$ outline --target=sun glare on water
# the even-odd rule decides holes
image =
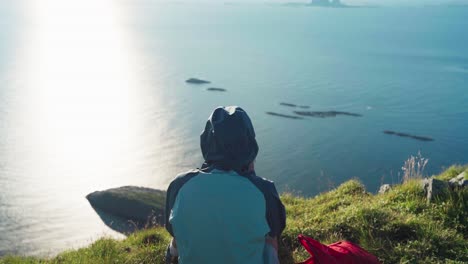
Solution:
[[[98,173],[99,168],[103,174],[111,172],[111,168],[122,166],[122,162],[129,162],[121,155],[135,138],[138,126],[136,115],[138,80],[135,69],[135,58],[131,52],[127,36],[119,24],[119,11],[112,1],[97,1],[85,0],[75,1],[49,0],[35,2],[27,8],[30,13],[30,29],[25,50],[26,68],[20,73],[26,83],[24,93],[28,102],[23,112],[31,123],[30,137],[37,145],[32,149],[43,158],[38,165],[53,168],[58,165],[67,166],[66,171],[86,173],[86,168],[90,169],[90,173]]]
[[[3,247],[9,248],[11,243],[18,243],[13,249],[39,244],[43,250],[65,248],[75,244],[76,240],[86,243],[100,232],[108,231],[85,200],[85,195],[90,192],[132,183],[132,178],[148,172],[134,169],[144,154],[137,151],[146,145],[142,138],[143,124],[141,100],[142,96],[141,77],[138,71],[138,57],[131,42],[131,38],[123,25],[124,13],[115,2],[108,0],[42,0],[32,1],[21,1],[22,19],[22,29],[19,34],[20,44],[16,49],[14,68],[12,72],[11,95],[7,130],[5,134],[8,150],[5,159],[9,167],[4,189],[12,207],[4,210],[7,219],[10,237],[15,237],[14,241],[0,241]],[[69,232],[73,239],[65,242],[62,238],[70,236],[62,232]],[[68,226],[57,230],[57,223]],[[34,254],[34,248],[27,248],[28,253]],[[81,223],[86,223],[86,232],[81,231],[83,227]]]

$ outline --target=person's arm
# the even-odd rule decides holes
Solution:
[[[173,238],[174,236],[172,226],[169,220],[172,208],[175,202],[176,197],[180,187],[178,183],[181,180],[177,179],[172,182],[171,183],[168,188],[166,194],[165,215],[165,226],[166,230],[170,233]]]
[[[276,238],[277,242],[286,226],[286,213],[285,208],[281,200],[279,195],[273,182],[257,176],[253,173],[249,178],[254,185],[262,192],[265,198],[266,204],[266,219],[270,230],[268,234],[271,238]]]
[[[276,239],[276,244],[278,244],[277,242],[282,233],[285,228],[286,224],[286,213],[285,208],[281,200],[279,195],[273,182],[269,182],[269,193],[267,199],[267,220],[271,230],[270,231],[269,236]]]
[[[272,246],[278,253],[278,236],[281,234],[285,227],[286,216],[284,206],[281,201],[279,197],[278,193],[273,182],[269,182],[268,190],[264,190],[270,193],[265,195],[267,202],[267,215],[269,225],[271,229],[270,233],[266,237],[266,243]],[[254,162],[251,162],[248,168],[249,172],[255,174],[255,167]],[[261,192],[264,192],[263,188]]]
[[[177,248],[171,223],[169,222],[171,211],[173,206],[179,189],[181,185],[179,184],[180,180],[179,178],[176,178],[169,186],[166,193],[165,219],[165,227],[172,237],[173,237],[167,248],[166,253],[165,260],[166,258],[166,264],[171,264],[178,263],[178,255]]]
[[[178,263],[178,256],[177,245],[175,239],[174,232],[170,220],[171,212],[176,200],[179,191],[185,183],[198,174],[199,170],[196,170],[183,174],[178,175],[170,184],[168,188],[166,193],[165,216],[164,215],[165,221],[165,228],[170,234],[173,238],[168,246],[166,253],[166,264],[174,263]]]
[[[266,236],[266,243],[270,245],[278,252],[279,247],[278,245],[278,241],[277,237],[274,237]]]
[[[165,214],[165,226],[166,230],[170,233],[173,238],[174,236],[172,226],[170,222],[170,218],[171,212],[177,197],[179,191],[185,183],[195,176],[199,173],[199,170],[194,170],[187,173],[181,174],[180,174],[171,182],[168,188],[166,193]]]
[[[279,264],[278,249],[278,239],[275,237],[266,236],[265,245],[263,256],[265,264]]]
[[[178,263],[178,254],[177,245],[175,239],[173,238],[169,244],[168,248],[166,252],[166,264],[174,264]]]

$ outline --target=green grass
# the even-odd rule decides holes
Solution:
[[[411,181],[395,187],[387,193],[375,195],[366,192],[364,187],[358,180],[350,180],[335,189],[312,198],[305,198],[283,193],[282,199],[287,209],[287,227],[280,242],[280,251],[281,263],[294,263],[306,259],[308,255],[300,246],[296,238],[298,234],[304,234],[326,243],[330,243],[345,239],[355,242],[375,255],[384,263],[468,263],[468,192],[466,188],[437,199],[432,203],[427,203],[419,182]],[[86,248],[65,252],[53,258],[45,259],[11,256],[0,259],[0,263],[162,263],[169,236],[162,227],[138,232],[121,241],[107,238],[102,238]],[[457,175],[468,168],[464,166],[453,166],[437,177],[443,179],[448,179]]]
[[[450,167],[441,174],[435,177],[442,180],[447,180],[447,181],[457,176],[463,172],[466,172],[465,176],[465,180],[466,178],[468,181],[468,165],[463,166],[459,165],[454,165]]]
[[[143,230],[129,236],[124,240],[116,240],[109,238],[101,238],[88,247],[76,250],[72,250],[64,252],[53,258],[49,259],[41,259],[28,257],[8,256],[0,260],[0,263],[22,264],[23,263],[50,263],[57,264],[62,263],[67,264],[90,263],[163,263],[166,248],[170,238],[169,234],[162,228],[153,228],[155,229]]]

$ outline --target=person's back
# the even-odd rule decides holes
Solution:
[[[166,227],[176,241],[180,263],[266,263],[267,259],[266,252],[274,252],[272,244],[267,243],[268,237],[278,238],[285,226],[285,211],[273,183],[256,176],[252,165],[258,151],[253,128],[247,115],[242,109],[235,107],[227,108],[217,108],[211,116],[201,137],[201,145],[205,163],[201,169],[192,171],[178,176],[169,186],[166,201]]]
[[[265,217],[266,207],[262,193],[246,178],[239,175],[233,171],[212,170],[211,172],[201,172],[183,186],[180,190],[172,210],[170,218],[179,251],[179,255],[181,263],[208,263],[212,262],[233,263],[262,263],[265,240],[265,235],[270,231]]]

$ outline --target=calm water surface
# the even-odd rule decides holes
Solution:
[[[258,174],[275,181],[279,189],[313,195],[351,178],[360,178],[370,191],[375,191],[381,182],[396,183],[404,160],[420,151],[430,160],[426,172],[429,176],[454,163],[467,163],[468,145],[468,94],[468,9],[437,7],[413,8],[329,9],[259,5],[231,5],[155,4],[149,1],[18,1],[9,0],[0,2],[0,169],[0,255],[11,253],[31,255],[55,254],[63,249],[85,245],[104,234],[119,236],[103,224],[84,197],[92,191],[125,185],[135,185],[164,188],[177,173],[198,166],[202,161],[199,149],[199,135],[211,110],[218,105],[240,105],[248,111],[256,128],[260,151],[256,164]],[[266,115],[267,111],[289,114],[295,109],[279,106],[280,101],[310,106],[315,111],[334,110],[361,113],[363,117],[310,118],[295,120]],[[424,142],[384,135],[382,130],[393,130],[432,137],[436,141]],[[189,86],[183,81],[190,77],[206,78],[214,83],[207,86]],[[207,92],[206,87],[219,87],[227,89],[226,93]]]

